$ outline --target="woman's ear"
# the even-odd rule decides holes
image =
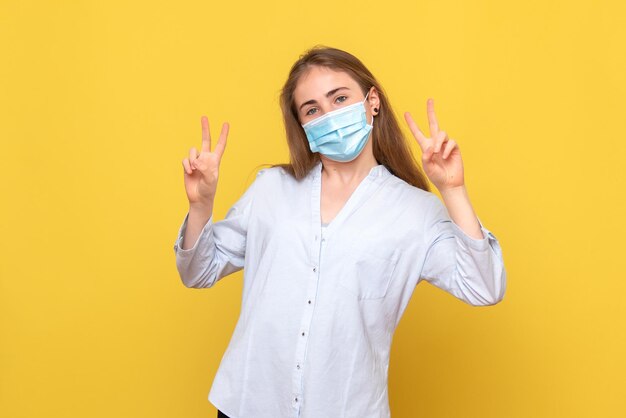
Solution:
[[[380,105],[380,99],[376,87],[372,87],[368,97],[368,102],[373,115],[377,115],[379,113]]]

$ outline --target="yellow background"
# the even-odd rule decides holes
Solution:
[[[277,96],[291,64],[310,46],[323,44],[344,49],[359,57],[382,83],[407,134],[402,112],[409,110],[427,134],[426,99],[433,96],[441,128],[459,143],[465,166],[466,184],[477,215],[501,241],[508,275],[508,290],[501,304],[477,309],[426,283],[418,287],[394,337],[389,374],[392,417],[626,417],[625,260],[625,179],[626,9],[623,1],[454,1],[250,2],[4,1],[0,1],[0,228],[0,417],[214,417],[216,409],[205,399],[237,319],[241,300],[241,272],[225,278],[212,289],[185,289],[176,272],[173,243],[187,209],[181,161],[201,142],[200,115],[208,115],[215,144],[222,121],[231,124],[214,214],[218,221],[246,188],[257,164],[285,162],[288,157]]]

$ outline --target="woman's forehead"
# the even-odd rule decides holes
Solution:
[[[355,80],[351,78],[349,74],[343,71],[338,71],[324,67],[313,67],[299,79],[296,87],[294,91],[296,102],[316,98],[313,96],[319,96],[324,95],[329,91],[335,88],[342,87],[347,87],[354,90],[358,86]]]

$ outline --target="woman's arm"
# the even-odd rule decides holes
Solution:
[[[427,138],[416,125],[409,112],[405,112],[405,118],[422,151],[422,162],[425,173],[441,193],[444,203],[433,194],[434,209],[431,209],[426,221],[424,237],[427,248],[425,260],[420,277],[445,290],[462,300],[473,305],[492,305],[502,300],[506,287],[506,275],[500,245],[495,236],[481,224],[471,205],[465,186],[463,164],[458,144],[444,130],[440,130],[432,99],[427,99],[427,113],[431,137]]]
[[[482,232],[476,215],[469,199],[465,185],[459,186],[444,190],[440,192],[449,214],[453,221],[470,236],[477,239],[481,239],[485,238]]]
[[[201,207],[190,205],[188,213],[188,222],[186,226],[186,231],[183,238],[182,244],[180,248],[184,250],[187,250],[194,246],[198,239],[202,230],[212,216],[213,204],[212,201],[208,207]]]
[[[431,198],[432,203],[428,210],[424,228],[425,232],[423,244],[427,249],[419,280],[423,279],[463,301],[474,306],[494,305],[502,300],[506,290],[506,274],[501,246],[494,234],[484,227],[478,218],[470,217],[469,221],[476,221],[479,229],[479,235],[474,232],[470,236],[450,215],[446,207],[434,193]],[[453,211],[464,208],[466,218],[456,216],[462,222],[468,221],[467,216],[469,206],[453,207]],[[476,234],[483,237],[476,239]]]
[[[235,204],[231,206],[223,220],[214,222],[212,213],[205,222],[207,211],[196,212],[190,208],[180,228],[173,248],[176,256],[176,265],[181,279],[185,286],[193,288],[202,288],[211,287],[220,279],[243,268],[244,264],[249,220],[251,216],[255,192],[258,187],[259,178],[266,170],[262,170],[257,173],[256,179],[248,188]],[[193,243],[189,249],[184,247]],[[195,231],[190,230],[195,227]]]

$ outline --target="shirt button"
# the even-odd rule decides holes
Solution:
[[[298,369],[300,369],[300,365],[298,363],[297,368]]]
[[[303,333],[300,335],[304,336],[305,334],[305,332],[301,332]]]
[[[311,304],[311,300],[308,300],[308,304]]]
[[[296,396],[295,401],[296,402],[298,402],[298,398]]]
[[[316,272],[316,267],[313,267],[313,272]]]

